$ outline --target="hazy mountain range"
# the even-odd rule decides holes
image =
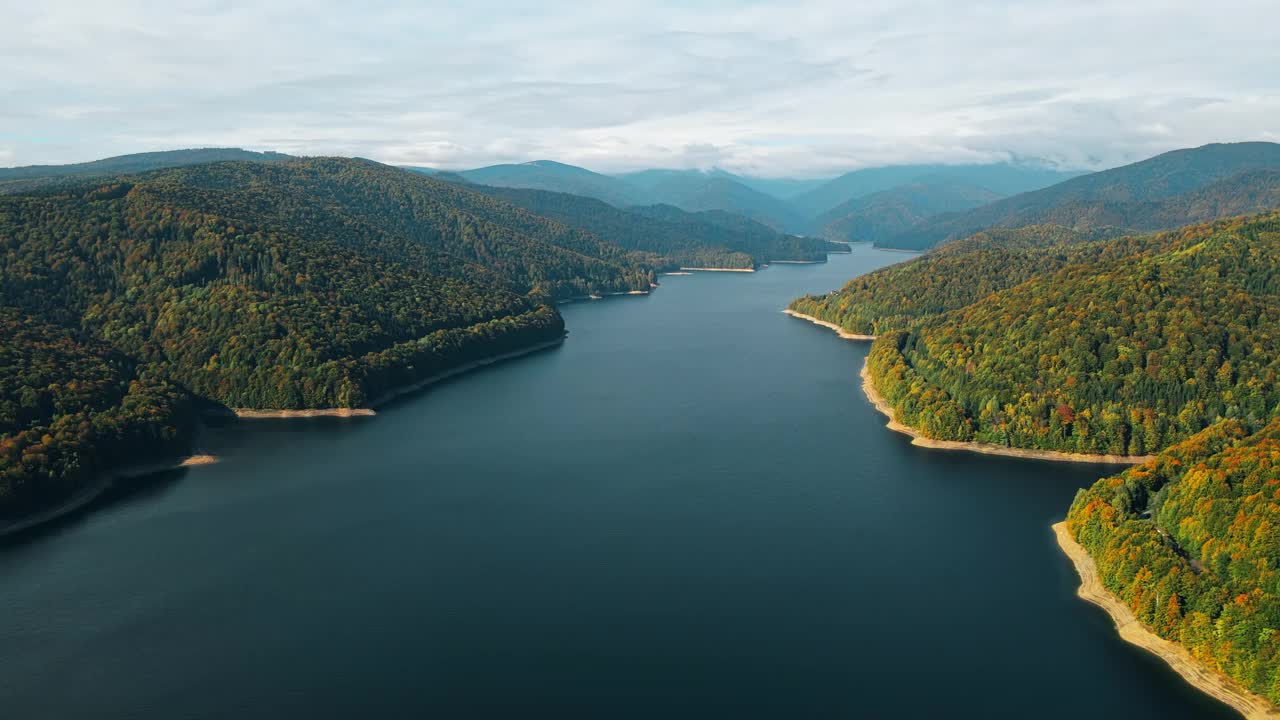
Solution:
[[[561,193],[601,201],[621,211],[660,204],[692,213],[722,211],[753,220],[782,235],[811,235],[834,241],[870,242],[891,247],[922,249],[987,228],[1050,224],[1080,229],[1107,227],[1144,232],[1275,207],[1280,193],[1280,144],[1253,142],[1212,145],[1170,152],[1137,163],[1095,173],[1062,171],[1028,163],[969,165],[907,165],[856,170],[829,180],[749,177],[722,170],[653,169],[613,176],[549,160],[499,165],[455,172],[413,167],[407,169],[451,182]],[[208,148],[121,156],[82,164],[0,169],[0,193],[22,192],[75,179],[226,160],[280,161],[290,156],[228,148]],[[786,245],[774,240],[747,246],[722,246],[725,252],[743,252],[762,261]],[[659,234],[667,243],[673,236],[669,227]],[[604,215],[590,211],[593,221]]]
[[[1214,144],[1169,152],[1133,164],[1082,176],[1033,192],[1022,193],[954,215],[937,215],[888,240],[890,245],[906,248],[925,248],[988,228],[1054,224],[1080,229],[1109,226],[1139,231],[1161,230],[1227,216],[1263,211],[1277,207],[1280,185],[1280,144],[1261,142]]]
[[[780,231],[796,234],[814,234],[837,241],[879,241],[939,212],[966,209],[1020,192],[1044,187],[1081,174],[1012,163],[981,165],[915,165],[857,170],[832,179],[759,178],[735,174],[721,169],[701,170],[652,169],[618,175],[608,175],[548,160],[516,164],[505,164],[456,172],[456,176],[477,184],[543,190],[589,196],[617,206],[668,204],[688,211],[723,210],[751,218]],[[839,213],[832,212],[863,197],[891,190],[899,192],[879,198],[872,208],[846,207]],[[885,215],[899,218],[893,222],[880,221]],[[431,169],[411,168],[425,173],[440,174]],[[864,221],[864,212],[874,217]],[[851,232],[856,229],[875,232]]]

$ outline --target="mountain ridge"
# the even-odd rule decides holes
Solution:
[[[1074,178],[1052,186],[1013,196],[951,216],[932,219],[885,241],[884,245],[918,250],[989,228],[1050,223],[1084,228],[1100,224],[1117,225],[1116,217],[1128,218],[1126,226],[1139,231],[1162,230],[1221,217],[1203,206],[1215,202],[1204,195],[1225,190],[1233,179],[1242,180],[1248,172],[1280,169],[1280,144],[1264,142],[1218,143],[1167,152],[1139,162]],[[1239,214],[1269,209],[1264,200],[1251,205],[1221,197],[1216,203],[1234,208],[1224,213]],[[1269,192],[1271,179],[1259,174],[1250,178],[1266,180],[1265,186],[1252,188],[1238,184],[1234,190],[1236,199],[1253,191]],[[1200,205],[1199,212],[1177,213],[1177,205]]]

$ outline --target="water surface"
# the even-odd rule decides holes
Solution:
[[[657,293],[563,307],[571,334],[564,346],[465,376],[399,402],[373,418],[246,422],[211,430],[200,449],[223,456],[223,464],[160,476],[88,513],[0,550],[0,718],[27,718],[632,717],[1057,718],[1230,718],[1231,712],[1190,688],[1160,662],[1121,642],[1104,613],[1075,598],[1077,580],[1047,526],[1062,517],[1075,491],[1112,469],[919,449],[889,430],[859,392],[857,375],[867,348],[779,312],[794,295],[835,289],[849,277],[905,258],[860,246],[825,265],[779,265],[753,275],[723,273],[665,278]]]

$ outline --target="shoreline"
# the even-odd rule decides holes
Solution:
[[[477,369],[562,345],[567,337],[567,332],[557,338],[533,344],[513,351],[485,357],[436,374],[415,382],[393,389],[374,399],[369,405],[377,407],[403,395],[412,393],[442,381]],[[370,416],[376,414],[374,410],[369,409]]]
[[[838,325],[789,309],[783,309],[783,313],[793,317],[807,321],[820,326],[828,328],[836,332],[840,338],[848,340],[863,341],[874,341],[877,336],[850,333],[846,331]]]
[[[912,445],[933,449],[966,451],[983,454],[1061,462],[1127,465],[1141,464],[1150,460],[1155,456],[1133,456],[1102,454],[1093,454],[1008,447],[991,443],[939,440],[927,437],[917,430],[898,421],[894,410],[874,387],[866,359],[860,374],[864,394],[876,409],[888,418],[886,428],[912,437]]]
[[[1061,521],[1052,526],[1059,548],[1069,558],[1082,582],[1076,591],[1079,597],[1103,609],[1112,619],[1121,638],[1160,658],[1192,686],[1233,708],[1249,720],[1256,720],[1280,718],[1280,712],[1269,701],[1242,688],[1232,681],[1200,663],[1182,646],[1158,636],[1142,625],[1126,604],[1108,590],[1097,576],[1096,565],[1085,549],[1072,538],[1066,526],[1066,521]]]
[[[411,393],[447,379],[476,369],[522,356],[563,344],[567,333],[556,339],[538,343],[516,350],[475,360],[389,391],[371,401],[368,407],[352,408],[273,409],[231,408],[227,415],[242,419],[300,419],[326,417],[348,418],[355,417],[369,417],[378,415],[375,408],[403,395]]]
[[[737,272],[750,273],[755,272],[755,268],[727,268],[705,267],[681,267],[680,271],[687,273],[698,272]]]
[[[555,301],[557,305],[571,304],[576,302],[601,300],[607,297],[624,296],[649,295],[652,289],[658,287],[656,284],[652,284],[651,290],[638,290],[608,292],[601,294],[597,294],[574,296]]]
[[[377,413],[371,408],[327,408],[294,410],[276,409],[230,408],[230,415],[242,419],[282,419],[299,418],[338,417],[345,418],[361,416],[372,416]]]
[[[888,418],[886,425],[888,429],[910,436],[913,445],[933,449],[967,451],[976,453],[1019,458],[1066,462],[1126,465],[1140,464],[1154,459],[1155,455],[1135,456],[1079,453],[1008,447],[991,443],[940,440],[928,437],[917,430],[898,421],[894,410],[875,388],[870,376],[867,360],[865,359],[859,374],[862,381],[863,392],[874,408]],[[782,310],[786,314],[831,329],[842,339],[858,341],[874,341],[877,336],[849,333],[838,325],[789,309]]]
[[[776,264],[821,264],[826,261],[810,260],[772,260],[771,263]]]
[[[12,536],[52,522],[81,510],[98,499],[118,481],[184,468],[215,464],[221,461],[217,456],[201,454],[174,460],[136,464],[108,472],[60,504],[24,517],[0,528],[0,538]]]
[[[177,459],[156,461],[132,465],[107,472],[66,500],[54,506],[17,519],[6,525],[0,525],[0,539],[30,530],[81,510],[97,500],[119,480],[155,474],[161,472],[218,463],[219,457],[206,454],[194,454]],[[565,341],[566,333],[555,339],[533,344],[517,350],[479,359],[436,374],[417,382],[394,389],[377,398],[372,405],[381,405],[399,396],[417,391],[427,386],[476,369],[560,345]],[[374,416],[377,412],[371,408],[326,408],[297,410],[240,408],[202,413],[244,419],[290,419],[301,418]]]

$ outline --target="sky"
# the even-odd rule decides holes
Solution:
[[[357,155],[385,162],[456,169],[548,158],[612,173],[651,167],[724,169],[762,176],[822,177],[861,167],[920,162],[956,163],[1024,160],[1071,169],[1101,169],[1208,142],[1280,139],[1280,25],[1276,0],[1197,0],[921,2],[850,0],[627,2],[324,2],[135,1],[87,2],[0,0],[0,166],[77,162],[126,153],[192,147],[231,146],[308,155]]]

